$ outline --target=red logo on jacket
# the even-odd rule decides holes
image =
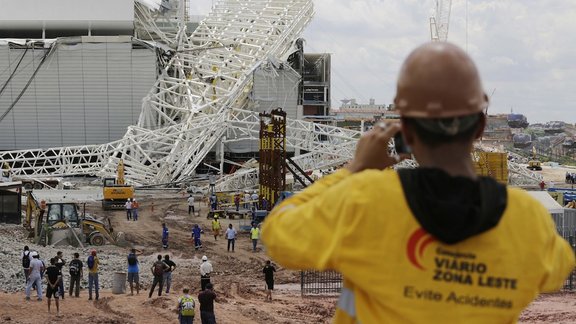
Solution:
[[[409,260],[413,265],[419,269],[424,270],[426,269],[420,264],[425,248],[432,242],[436,240],[434,237],[428,234],[424,229],[420,228],[412,233],[408,241],[407,248],[407,256]]]

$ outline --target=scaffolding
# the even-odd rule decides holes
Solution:
[[[286,119],[286,114],[281,108],[277,108],[268,113],[260,113],[260,145],[259,158],[260,199],[265,198],[267,202],[267,210],[271,210],[271,207],[274,206],[280,196],[280,193],[285,190],[286,182]]]

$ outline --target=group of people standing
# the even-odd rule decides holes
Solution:
[[[200,267],[201,279],[200,277],[201,290],[198,296],[198,300],[200,304],[201,324],[215,324],[214,301],[217,301],[217,296],[213,289],[213,285],[211,282],[210,275],[213,271],[213,266],[208,260],[207,256],[203,255]],[[195,315],[195,303],[194,299],[190,294],[190,289],[186,287],[182,290],[184,295],[178,298],[177,306],[180,324],[184,324],[193,323]],[[266,295],[265,300],[272,301],[272,291],[274,288],[274,275],[276,269],[268,259],[262,271],[264,275]]]
[[[127,216],[127,220],[129,221],[131,220],[136,221],[138,220],[138,216],[139,202],[134,198],[130,199],[129,197],[125,203],[125,207]]]
[[[54,298],[57,310],[57,315],[59,315],[59,298],[64,299],[65,295],[64,280],[64,275],[63,270],[66,262],[61,251],[58,251],[56,256],[51,258],[48,267],[40,258],[38,251],[30,251],[29,247],[25,246],[21,256],[26,282],[26,287],[25,292],[26,296],[26,300],[30,300],[31,290],[35,288],[37,295],[37,300],[42,302],[43,296],[42,278],[46,276],[46,281],[47,287],[46,292],[46,296],[48,303],[48,310],[51,311],[51,299]],[[84,265],[80,258],[79,253],[74,253],[74,258],[69,264],[70,283],[69,292],[69,296],[79,297],[80,285],[80,279],[82,278]],[[99,297],[98,274],[98,266],[99,262],[95,250],[92,250],[90,255],[87,259],[87,266],[89,270],[89,300],[92,300],[92,292],[95,288],[95,296],[97,301]]]
[[[51,299],[54,297],[58,316],[60,309],[59,298],[64,299],[65,294],[63,269],[66,263],[60,250],[56,256],[50,259],[50,265],[46,266],[40,258],[39,253],[30,251],[27,245],[21,254],[26,282],[26,300],[30,300],[31,289],[36,288],[39,302],[43,299],[42,279],[45,275],[47,284],[46,295],[49,313],[51,308]],[[216,297],[211,280],[211,275],[213,267],[204,254],[200,268],[200,281],[201,291],[198,296],[202,323],[210,324],[215,323],[214,304]],[[165,294],[169,295],[172,281],[172,274],[177,266],[167,253],[163,256],[159,254],[150,269],[154,276],[148,296],[150,299],[158,285],[158,296],[162,296],[165,287]],[[86,260],[86,266],[88,270],[88,282],[89,300],[93,299],[93,290],[95,293],[95,299],[99,300],[99,291],[98,268],[100,263],[96,250],[91,250]],[[69,296],[79,297],[80,291],[80,281],[83,277],[85,264],[80,259],[79,253],[74,253],[74,257],[68,265],[70,279]],[[195,315],[195,301],[190,295],[190,288],[183,288],[184,295],[178,298],[179,323],[192,323]],[[127,257],[128,274],[127,278],[130,288],[130,295],[134,295],[134,288],[139,295],[140,287],[140,282],[139,278],[140,266],[136,249],[132,248]],[[272,300],[271,293],[274,286],[274,273],[276,269],[267,261],[263,270],[266,284],[266,300]],[[231,223],[225,233],[233,252],[236,232]]]

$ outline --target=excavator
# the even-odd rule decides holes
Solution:
[[[528,164],[527,168],[531,170],[540,171],[542,170],[541,161],[538,159],[535,147],[533,145],[532,150],[532,158],[528,163]]]
[[[124,178],[124,167],[123,160],[120,160],[117,169],[117,178],[103,178],[103,197],[102,206],[103,210],[113,210],[111,209],[119,210],[124,209],[125,203],[128,199],[133,199],[134,195],[134,190],[133,186],[127,185]]]
[[[82,212],[81,214],[78,205],[74,202],[58,201],[60,202],[47,202],[41,199],[40,204],[32,191],[27,192],[26,216],[23,226],[29,230],[29,236],[34,238],[34,243],[42,245],[55,244],[63,240],[74,239],[83,247],[83,243],[87,243],[98,246],[104,245],[107,241],[113,244],[118,244],[122,233],[115,233],[108,218],[108,225]]]

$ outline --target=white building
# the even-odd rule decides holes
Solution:
[[[351,121],[367,121],[372,122],[378,119],[385,118],[398,118],[397,112],[393,110],[393,105],[376,104],[374,99],[370,99],[368,104],[363,104],[357,103],[356,99],[342,99],[342,104],[338,110],[333,110],[332,113],[337,116],[338,120]]]

